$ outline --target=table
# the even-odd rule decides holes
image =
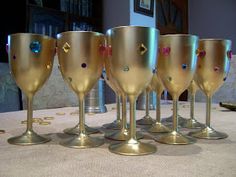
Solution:
[[[55,119],[51,121],[50,125],[45,126],[34,124],[34,130],[41,134],[46,134],[52,138],[51,142],[45,144],[29,146],[21,146],[11,145],[7,143],[7,138],[23,133],[26,126],[20,122],[26,118],[26,111],[8,112],[0,114],[0,129],[4,129],[6,133],[0,135],[0,177],[97,177],[163,177],[236,177],[236,130],[235,126],[236,118],[236,114],[218,106],[217,104],[212,104],[212,126],[216,129],[228,133],[229,138],[220,140],[198,140],[196,144],[190,145],[167,145],[158,143],[149,138],[142,141],[147,141],[157,146],[158,151],[154,154],[143,156],[124,156],[111,153],[108,149],[109,141],[101,147],[88,149],[79,149],[67,148],[60,145],[58,142],[68,137],[62,133],[63,129],[73,126],[78,122],[78,116],[70,113],[75,111],[79,108],[73,107],[69,107],[34,111],[34,117],[53,116]],[[108,112],[103,114],[86,115],[86,123],[90,126],[101,127],[103,124],[111,122],[115,119],[116,110],[114,109],[115,104],[107,105]],[[196,117],[199,121],[204,122],[205,116],[205,103],[196,103],[195,113]],[[179,114],[184,117],[189,117],[189,103],[181,102],[179,108]],[[171,104],[161,104],[162,117],[169,117],[172,113],[171,108]],[[139,110],[136,115],[138,120],[144,115],[144,111]],[[155,117],[155,111],[150,111],[150,115]],[[64,112],[66,115],[56,115],[60,112]],[[103,137],[103,134],[98,135]]]

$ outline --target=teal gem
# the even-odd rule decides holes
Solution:
[[[40,53],[41,49],[41,45],[39,41],[34,41],[30,43],[30,49],[32,52],[38,54],[36,53]]]

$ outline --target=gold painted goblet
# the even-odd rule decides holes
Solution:
[[[196,128],[200,128],[204,127],[204,125],[196,120],[194,115],[195,99],[195,95],[197,91],[199,88],[194,80],[192,80],[190,85],[188,89],[190,97],[190,119],[186,119],[188,120],[182,122],[181,127],[193,129]]]
[[[149,97],[151,89],[151,84],[146,88],[145,93],[145,100],[146,104],[145,105],[145,116],[143,118],[136,121],[138,125],[151,125],[155,122],[153,118],[149,115],[149,106],[150,102],[149,101]]]
[[[212,96],[219,88],[225,81],[230,68],[230,60],[232,56],[231,45],[231,41],[222,39],[202,39],[199,41],[198,58],[196,74],[196,81],[201,90],[203,91],[206,96],[206,123],[205,128],[199,131],[195,132],[190,132],[189,136],[190,135],[197,138],[210,139],[216,139],[227,138],[228,136],[227,134],[217,131],[212,128],[210,124],[211,112],[211,100]]]
[[[32,124],[33,110],[32,103],[33,105],[33,97],[37,91],[41,88],[46,81],[50,75],[52,70],[55,51],[56,40],[50,37],[42,35],[37,34],[25,33],[17,33],[8,36],[8,50],[10,67],[12,75],[17,84],[27,97],[27,127],[26,132],[19,136],[8,139],[9,144],[24,145],[31,145],[43,143],[50,141],[50,137],[44,137],[34,132]]]
[[[109,146],[109,150],[114,153],[125,155],[141,155],[148,154],[156,152],[156,147],[153,145],[141,142],[137,140],[136,135],[136,123],[135,119],[136,103],[137,96],[147,87],[150,82],[152,78],[153,74],[152,72],[156,65],[157,55],[157,51],[159,31],[157,29],[153,28],[137,26],[123,26],[119,27],[116,27],[108,30],[106,34],[107,34],[109,40],[108,44],[110,48],[112,56],[110,57],[111,69],[112,75],[124,93],[128,96],[130,104],[130,135],[129,140],[122,143],[117,144],[113,144]]]
[[[158,59],[158,72],[164,86],[168,91],[171,95],[173,100],[173,118],[172,131],[169,133],[160,137],[156,141],[167,144],[187,144],[194,143],[196,140],[190,137],[184,135],[179,132],[178,127],[178,101],[179,97],[190,84],[190,83],[193,78],[196,68],[196,60],[197,62],[196,52],[198,44],[198,37],[193,35],[183,34],[172,34],[170,35],[163,35],[160,37],[159,46],[160,46],[159,51],[160,51]]]
[[[156,91],[156,120],[148,130],[148,132],[153,133],[165,133],[170,131],[170,129],[161,123],[161,112],[160,105],[162,92],[164,91],[164,87],[160,78],[157,72],[154,73],[151,83],[152,89]]]
[[[64,79],[70,87],[76,94],[78,98],[79,102],[79,134],[77,134],[72,138],[59,144],[67,147],[78,148],[86,148],[99,146],[104,143],[104,139],[95,138],[88,136],[85,127],[84,101],[86,95],[93,87],[97,82],[102,72],[104,59],[103,54],[103,50],[105,50],[104,43],[105,45],[105,39],[103,34],[95,32],[75,31],[67,31],[69,32],[64,32],[57,35],[58,57],[60,66],[60,70]]]

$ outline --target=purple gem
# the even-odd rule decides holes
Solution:
[[[206,52],[207,51],[203,50],[198,49],[197,52],[197,56],[200,58],[204,58],[206,54]]]
[[[86,68],[87,67],[86,63],[82,63],[81,66],[82,68]]]
[[[233,53],[232,50],[229,50],[227,53],[228,58],[231,60],[232,58]]]

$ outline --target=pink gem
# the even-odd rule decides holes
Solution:
[[[214,71],[218,72],[220,69],[220,68],[216,66],[215,68],[214,66]]]
[[[227,53],[228,58],[231,60],[232,58],[233,53],[232,50],[229,50]]]
[[[169,47],[164,47],[161,49],[161,53],[165,56],[168,56],[171,50],[171,48]]]

